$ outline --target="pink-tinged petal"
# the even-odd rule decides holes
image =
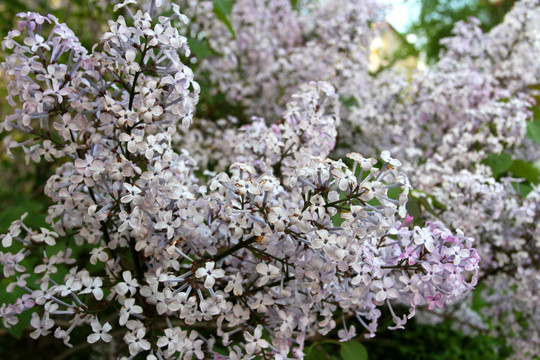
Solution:
[[[256,348],[256,344],[252,342],[253,343],[248,343],[246,346],[247,355],[248,354],[252,354],[254,353]]]
[[[137,54],[136,50],[132,49],[128,49],[126,52],[125,57],[128,62],[132,62],[135,58]]]
[[[212,271],[212,275],[216,278],[220,278],[224,276],[225,275],[225,271],[222,269],[217,269]]]
[[[398,298],[399,296],[399,294],[397,290],[392,288],[387,290],[387,294],[388,298],[393,299]]]
[[[134,142],[130,141],[129,143],[128,141],[128,145],[127,147],[129,152],[132,153],[136,153],[137,149],[136,144]]]
[[[91,327],[93,331],[94,332],[98,332],[102,329],[99,323],[100,322],[94,321],[91,323]]]

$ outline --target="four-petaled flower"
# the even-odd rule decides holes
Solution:
[[[201,278],[205,277],[204,287],[208,289],[212,288],[215,283],[215,279],[223,277],[225,274],[224,270],[220,269],[214,269],[215,262],[211,261],[206,263],[204,268],[197,269],[196,274],[196,278]]]
[[[90,343],[94,343],[101,339],[103,341],[107,343],[111,341],[112,337],[113,336],[107,333],[112,329],[112,326],[107,322],[102,326],[96,318],[91,322],[91,326],[93,331],[94,332],[87,337],[87,342]]]
[[[247,354],[250,355],[258,351],[262,348],[266,348],[270,346],[270,345],[266,340],[261,338],[262,336],[262,329],[263,329],[261,325],[257,325],[253,333],[253,335],[248,332],[244,332],[244,337],[247,341],[246,348]]]
[[[136,314],[142,314],[143,310],[141,306],[137,305],[135,305],[135,299],[131,298],[129,298],[125,300],[120,312],[119,324],[123,326],[124,325],[126,324],[130,316]]]

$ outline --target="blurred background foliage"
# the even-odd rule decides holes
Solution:
[[[473,336],[454,329],[451,322],[445,321],[435,326],[423,325],[412,320],[405,331],[381,331],[375,339],[367,341],[357,347],[334,342],[315,342],[306,348],[307,358],[311,360],[327,359],[364,360],[388,359],[390,354],[393,359],[494,359],[506,359],[509,351],[503,339],[477,334]],[[440,39],[449,36],[454,23],[472,16],[479,18],[483,24],[483,30],[487,31],[500,22],[515,0],[402,0],[418,7],[419,11],[418,17],[410,21],[405,31],[396,34],[403,39],[410,39],[407,35],[414,34],[417,40],[413,43],[404,40],[401,47],[394,52],[392,62],[412,55],[424,58],[428,64],[436,61],[441,50]],[[44,226],[48,200],[43,194],[43,185],[51,174],[51,164],[43,163],[37,165],[7,158],[2,140],[6,134],[0,134],[0,233],[6,232],[10,222],[17,219],[25,212],[29,212],[27,222],[32,227]],[[4,36],[17,25],[16,13],[28,11],[53,14],[75,31],[83,44],[90,50],[105,25],[113,6],[110,0],[0,0],[0,35]],[[51,337],[41,338],[37,341],[30,339],[24,325],[29,323],[30,312],[27,321],[21,320],[21,325],[10,330],[0,329],[0,358],[21,359],[82,359],[107,358],[107,354],[94,347],[90,352],[90,346],[73,350],[65,347],[60,340]],[[238,110],[224,107],[227,103],[223,98],[211,96],[204,92],[204,79],[200,79],[203,86],[198,112],[201,117],[217,118]],[[512,159],[489,159],[498,177],[510,170]],[[0,303],[9,302],[14,294],[5,294],[0,274]],[[6,98],[6,81],[0,68],[0,98]],[[540,143],[540,123],[531,122],[530,136],[537,136]],[[190,43],[196,56],[204,56],[206,48],[197,43]],[[10,108],[6,101],[0,100],[0,118],[10,113]],[[71,339],[79,338],[84,343],[85,335],[74,332]],[[0,50],[0,60],[5,59],[5,53]]]
[[[406,34],[414,34],[417,38],[415,45],[416,49],[423,55],[428,63],[433,63],[438,60],[442,47],[440,43],[441,39],[451,36],[454,24],[459,21],[466,20],[470,17],[478,18],[482,23],[481,27],[484,32],[488,31],[502,21],[505,15],[512,7],[516,0],[403,0],[407,3],[418,8],[419,12],[417,17],[409,22],[406,29]]]

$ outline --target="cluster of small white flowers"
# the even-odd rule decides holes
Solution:
[[[70,347],[73,329],[86,327],[88,343],[109,342],[120,357],[130,359],[141,353],[148,359],[199,358],[302,357],[305,339],[340,327],[338,335],[343,342],[361,334],[374,337],[383,306],[391,312],[395,329],[403,327],[419,306],[432,310],[463,297],[476,285],[479,259],[472,240],[458,230],[455,234],[438,221],[412,227],[406,208],[410,187],[407,177],[397,170],[402,164],[387,151],[380,152],[381,162],[352,152],[347,155],[350,165],[327,158],[335,147],[339,117],[338,96],[331,85],[321,82],[298,86],[299,90],[286,107],[281,122],[270,125],[258,118],[248,125],[227,132],[229,171],[213,174],[208,184],[196,177],[197,163],[184,148],[176,152],[170,143],[179,136],[178,127],[189,133],[199,89],[192,72],[179,58],[190,53],[186,39],[172,23],[188,21],[175,4],[170,16],[159,16],[161,1],[151,1],[147,11],[132,11],[132,0],[114,7],[128,15],[109,22],[109,29],[89,54],[80,44],[74,34],[55,18],[32,13],[22,14],[19,29],[8,34],[2,46],[12,51],[3,66],[10,79],[9,100],[16,112],[0,124],[1,130],[24,132],[27,140],[6,137],[7,149],[23,148],[27,161],[48,161],[60,163],[44,189],[53,202],[46,217],[51,229],[32,230],[20,218],[0,239],[6,252],[0,252],[4,276],[14,280],[7,290],[19,287],[27,293],[13,304],[2,304],[0,311],[5,327],[15,324],[21,312],[39,307],[32,315],[33,338],[53,334]],[[86,265],[74,256],[75,247],[91,248]],[[20,263],[35,254],[42,260],[32,269]],[[392,306],[398,302],[408,308],[408,315],[400,315]],[[336,37],[345,20],[330,21]],[[228,348],[228,357],[217,354],[216,348]],[[37,283],[26,281],[32,273],[38,275]],[[274,103],[266,98],[260,100],[271,107]],[[69,269],[62,278],[60,269]]]
[[[539,147],[524,137],[534,102],[535,86],[540,83],[540,30],[539,26],[540,4],[533,0],[518,1],[503,23],[484,34],[476,19],[456,25],[455,36],[444,41],[447,48],[435,67],[405,75],[391,68],[372,77],[367,72],[367,46],[375,33],[366,24],[376,18],[376,12],[355,1],[313,2],[300,12],[290,11],[288,1],[266,3],[248,0],[236,2],[230,19],[238,39],[233,39],[223,24],[207,17],[200,21],[199,28],[208,32],[210,44],[225,56],[205,59],[201,66],[230,98],[246,107],[247,116],[262,114],[275,118],[285,106],[283,101],[305,81],[316,77],[334,85],[341,100],[347,100],[354,96],[353,106],[341,115],[341,124],[337,129],[340,146],[353,145],[364,154],[376,157],[378,149],[389,149],[405,158],[403,170],[408,173],[415,188],[441,220],[451,228],[461,228],[470,236],[480,239],[479,254],[485,260],[482,278],[490,301],[482,310],[486,319],[504,319],[502,326],[493,328],[494,333],[512,337],[516,357],[526,357],[539,351],[540,321],[516,321],[515,314],[524,314],[523,318],[538,319],[535,302],[539,255],[538,231],[535,225],[537,208],[532,192],[526,200],[514,190],[510,181],[494,179],[490,170],[480,163],[486,156],[504,151],[524,160],[533,161],[540,157]],[[211,131],[195,129],[184,140],[199,162],[208,161],[220,170],[233,160],[238,143],[233,143],[236,131],[228,128],[244,122],[229,119],[207,124]],[[244,128],[247,137],[259,140],[265,147],[249,146],[249,154],[274,150],[274,156],[283,154],[277,125],[271,125],[277,133],[265,135],[266,126],[262,119]],[[351,22],[343,18],[355,11],[363,13]],[[276,28],[275,21],[282,21],[284,26]],[[253,56],[247,48],[258,49]],[[192,7],[200,1],[190,1]],[[324,51],[317,47],[325,43]],[[335,152],[345,154],[338,147]]]
[[[534,305],[539,261],[538,231],[535,224],[537,207],[532,193],[525,199],[514,190],[511,181],[494,179],[490,170],[480,163],[486,156],[504,151],[524,160],[533,161],[540,157],[539,147],[524,137],[540,79],[540,30],[539,26],[540,6],[536,0],[519,1],[501,24],[487,33],[481,32],[479,20],[471,19],[456,26],[453,37],[443,41],[447,48],[435,66],[406,75],[391,68],[369,77],[367,68],[367,50],[374,33],[368,26],[369,20],[377,19],[377,10],[368,3],[353,1],[312,2],[297,13],[287,1],[268,2],[236,1],[230,19],[237,38],[233,38],[222,23],[207,16],[200,20],[197,28],[206,30],[211,46],[225,56],[204,59],[201,66],[230,98],[242,104],[248,116],[264,114],[270,118],[280,114],[289,95],[309,79],[326,80],[337,88],[337,95],[344,101],[354,96],[353,106],[341,115],[341,124],[337,129],[340,145],[353,145],[364,154],[376,157],[378,149],[390,149],[404,158],[404,169],[410,176],[412,183],[437,214],[450,228],[461,228],[470,236],[480,239],[479,254],[485,260],[482,278],[491,301],[482,310],[486,319],[507,319],[493,333],[512,336],[517,358],[539,352],[539,321],[516,321],[515,314],[520,313],[524,318],[539,319]],[[218,169],[224,169],[227,163],[220,155],[233,159],[237,143],[232,144],[236,131],[227,129],[242,121],[229,119],[207,124],[213,129],[205,147],[193,152],[198,161],[209,161]],[[261,119],[246,128],[246,135],[265,140],[266,148],[281,154],[282,148],[274,144],[279,135],[260,136],[267,128]],[[183,140],[196,150],[204,131],[196,129]],[[345,17],[356,12],[362,14],[349,21]],[[202,2],[193,0],[190,9]],[[256,147],[252,146],[249,151],[257,155]],[[282,22],[284,26],[276,27],[276,22]]]
[[[225,171],[231,163],[240,161],[252,163],[263,171],[273,164],[275,174],[281,173],[280,167],[297,168],[306,164],[305,154],[327,157],[336,146],[337,126],[341,123],[339,112],[339,100],[334,88],[324,81],[300,85],[297,93],[291,96],[293,100],[286,104],[286,109],[278,121],[272,121],[267,126],[267,120],[260,117],[253,117],[249,123],[240,127],[236,118],[222,119],[217,121],[198,119],[198,124],[186,131],[178,141],[182,146],[190,149],[190,153],[200,166],[206,169],[211,168],[215,171]]]
[[[291,95],[298,90],[300,85],[312,81],[327,81],[340,90],[340,94],[350,97],[363,86],[368,75],[369,49],[375,31],[369,27],[372,22],[382,20],[384,12],[378,3],[370,0],[339,0],[320,2],[306,2],[302,4],[302,12],[293,8],[290,0],[235,0],[230,19],[234,35],[211,14],[212,1],[196,0],[185,0],[186,12],[196,19],[191,29],[191,36],[205,38],[213,50],[222,55],[202,59],[198,72],[209,72],[211,81],[217,85],[212,91],[221,91],[232,101],[245,107],[248,114],[269,117],[279,116]]]
[[[540,4],[535,1],[519,1],[503,22],[488,33],[482,33],[477,20],[457,24],[454,37],[445,40],[447,49],[435,66],[412,75],[412,81],[398,80],[395,71],[384,72],[372,80],[372,92],[359,93],[358,106],[351,111],[351,123],[359,128],[366,141],[363,149],[386,148],[405,154],[405,169],[409,172],[412,185],[426,194],[436,215],[451,227],[459,227],[479,240],[478,251],[483,260],[480,280],[485,288],[484,297],[488,303],[481,309],[485,319],[501,321],[501,326],[493,326],[494,334],[501,334],[511,338],[516,358],[531,358],[540,350],[537,303],[538,265],[540,254],[536,225],[538,213],[536,191],[523,198],[511,184],[515,179],[494,179],[491,170],[480,163],[488,154],[498,154],[504,151],[516,158],[533,161],[540,157],[538,145],[525,138],[527,122],[531,117],[531,108],[535,106],[534,85],[540,84],[540,29],[537,19],[540,14]],[[519,320],[516,314],[520,314],[526,321]],[[379,101],[372,100],[378,95]]]

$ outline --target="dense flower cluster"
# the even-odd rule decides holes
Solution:
[[[372,92],[361,94],[358,107],[352,110],[351,120],[362,132],[366,147],[381,147],[405,154],[411,182],[431,204],[434,214],[451,227],[459,226],[468,234],[479,239],[478,250],[483,260],[480,281],[485,288],[483,294],[486,304],[481,310],[485,320],[491,320],[493,333],[506,335],[514,347],[517,358],[531,358],[540,352],[540,336],[538,304],[538,287],[540,252],[537,227],[538,211],[538,192],[535,188],[525,197],[520,189],[520,180],[512,178],[500,178],[481,162],[489,155],[504,153],[520,160],[514,164],[517,174],[527,161],[536,161],[540,155],[538,144],[526,139],[525,134],[537,93],[534,88],[540,81],[540,29],[536,20],[540,13],[537,1],[520,1],[507,16],[504,23],[483,35],[476,20],[459,24],[455,30],[455,36],[446,40],[447,50],[436,65],[426,71],[414,74],[411,81],[396,81],[395,71],[383,72],[373,80]],[[366,113],[364,104],[373,104],[374,110]],[[372,96],[385,95],[374,102]],[[470,324],[486,328],[485,323]]]
[[[204,58],[199,69],[208,72],[230,99],[241,104],[249,116],[279,116],[285,107],[284,99],[308,80],[325,80],[335,86],[338,96],[348,107],[341,109],[341,124],[337,128],[339,142],[333,153],[344,156],[351,146],[365,155],[376,156],[381,148],[400,154],[413,187],[419,191],[411,194],[429,210],[424,214],[433,220],[442,221],[451,228],[459,228],[479,240],[478,251],[484,260],[481,278],[486,303],[481,311],[485,323],[470,323],[473,327],[485,329],[489,320],[493,325],[490,329],[511,339],[517,357],[529,358],[540,352],[540,321],[537,304],[540,252],[538,244],[538,198],[536,189],[526,196],[520,189],[522,180],[510,177],[502,178],[482,162],[492,154],[510,154],[515,160],[513,177],[522,177],[524,164],[540,158],[539,146],[524,137],[537,98],[540,75],[539,3],[533,0],[518,1],[503,23],[488,33],[481,33],[479,21],[472,19],[456,26],[453,37],[445,40],[446,49],[438,63],[428,69],[405,74],[391,68],[369,77],[367,65],[367,47],[374,35],[368,21],[377,19],[378,13],[372,3],[351,0],[310,4],[296,12],[287,1],[268,2],[244,0],[235,1],[230,20],[237,38],[227,30],[225,25],[197,12],[197,5],[211,2],[187,1],[189,10],[197,15],[196,33],[208,34],[208,41],[216,51],[225,56]],[[229,140],[234,132],[226,129],[242,122],[230,117],[190,131],[182,141],[200,162],[210,161],[222,170],[235,156]],[[358,9],[357,22],[345,19],[348,13],[339,9]]]
[[[12,50],[2,68],[10,79],[8,100],[15,110],[0,126],[3,131],[25,133],[25,140],[9,136],[4,140],[8,150],[23,148],[26,161],[47,161],[59,165],[44,189],[52,201],[47,219],[50,228],[30,229],[22,218],[11,225],[8,233],[0,236],[4,250],[0,254],[4,276],[14,280],[8,289],[21,288],[26,293],[13,304],[2,304],[0,314],[5,326],[14,325],[23,311],[32,311],[33,338],[52,334],[71,347],[71,334],[77,327],[87,328],[87,343],[108,342],[127,359],[143,352],[148,359],[199,358],[303,357],[305,339],[337,329],[342,342],[358,335],[375,336],[382,309],[391,313],[395,328],[402,328],[418,308],[438,309],[467,295],[476,284],[480,257],[472,246],[474,240],[435,221],[421,227],[412,225],[406,207],[411,188],[408,178],[398,170],[402,163],[385,150],[380,153],[380,161],[351,152],[342,160],[329,160],[330,151],[335,148],[340,120],[338,95],[330,84],[303,79],[293,90],[280,120],[255,118],[247,125],[222,132],[226,171],[217,173],[200,166],[190,154],[192,147],[175,150],[172,144],[184,135],[188,139],[200,88],[182,58],[190,55],[186,37],[179,31],[188,21],[175,4],[167,17],[160,13],[161,1],[152,1],[146,10],[135,10],[131,0],[114,7],[128,15],[112,21],[91,53],[81,46],[73,32],[51,15],[20,14],[19,28],[6,36],[2,48]],[[312,9],[311,16],[329,18],[326,29],[336,38],[350,22],[335,17],[326,7]],[[249,96],[263,96],[251,105],[263,109],[282,106],[280,100],[262,90],[248,92]],[[331,43],[337,54],[350,52],[330,38],[328,43],[305,45],[317,55]],[[74,254],[77,248],[89,249],[88,264],[81,263]],[[30,268],[25,261],[37,254],[40,263]],[[394,309],[397,304],[409,310],[405,315]],[[228,355],[219,355],[216,348],[225,349]],[[297,58],[311,58],[302,52]],[[356,41],[351,34],[350,46]]]
[[[302,3],[302,11],[295,10],[290,0],[263,1],[259,0],[235,0],[230,19],[233,33],[221,22],[216,20],[211,11],[213,2],[206,0],[181,0],[185,13],[196,20],[190,29],[190,35],[207,39],[211,48],[223,56],[204,58],[198,71],[209,71],[212,82],[217,85],[214,91],[222,90],[230,101],[242,104],[251,115],[279,116],[290,96],[304,83],[311,81],[328,81],[339,90],[341,96],[350,97],[363,87],[368,76],[369,54],[370,44],[376,33],[369,25],[383,20],[384,12],[376,1],[341,0],[318,2],[306,1]]]

